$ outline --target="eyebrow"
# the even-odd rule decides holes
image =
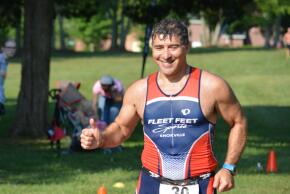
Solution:
[[[182,44],[168,44],[170,45],[166,45],[167,46],[169,47],[172,46],[182,46]],[[165,46],[165,45],[161,44],[154,44],[153,47],[156,47]]]

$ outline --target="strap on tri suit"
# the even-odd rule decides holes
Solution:
[[[160,183],[164,184],[175,185],[182,186],[187,185],[191,185],[198,184],[199,179],[200,180],[204,180],[215,175],[215,172],[211,172],[207,173],[194,177],[190,177],[186,179],[182,180],[172,180],[161,176],[143,167],[142,166],[142,171],[150,176],[154,178],[159,179]]]

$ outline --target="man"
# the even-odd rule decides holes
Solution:
[[[115,120],[104,132],[100,133],[98,129],[94,127],[94,121],[90,119],[91,129],[84,129],[81,136],[81,145],[86,149],[94,149],[100,147],[110,147],[118,145],[127,139],[132,133],[140,119],[144,126],[144,148],[142,154],[142,167],[136,191],[137,194],[174,194],[178,193],[201,194],[211,194],[216,192],[215,188],[221,192],[229,190],[234,187],[234,181],[235,167],[240,157],[246,142],[246,120],[239,103],[230,87],[222,78],[210,73],[188,65],[186,60],[186,56],[189,49],[188,34],[187,27],[175,20],[166,19],[155,25],[152,34],[152,55],[160,70],[144,79],[137,81],[130,86],[126,92],[120,113]],[[229,135],[227,154],[222,168],[215,174],[217,163],[212,151],[212,144],[214,129],[217,120],[218,112],[231,127]]]
[[[288,26],[287,31],[284,35],[284,40],[286,47],[286,58],[287,60],[290,55],[290,26],[289,28]]]
[[[119,113],[123,98],[124,92],[124,90],[122,84],[119,80],[115,79],[114,79],[109,75],[104,75],[106,76],[102,76],[100,80],[96,81],[94,85],[92,90],[93,94],[93,101],[92,106],[95,116],[96,114],[98,115],[100,120],[105,122],[108,124],[112,123],[115,119],[118,114]]]
[[[2,53],[0,53],[0,116],[4,114],[5,114],[5,106],[4,106],[6,98],[5,100],[5,98],[4,83],[7,76],[7,68],[8,64],[7,59],[14,56],[14,55],[16,51],[16,45],[15,41],[11,40],[7,40],[2,48]]]

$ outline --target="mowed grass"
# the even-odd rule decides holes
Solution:
[[[237,194],[283,194],[290,193],[290,126],[289,122],[290,116],[290,60],[286,61],[283,50],[244,49],[230,50],[205,50],[192,51],[188,56],[189,63],[219,75],[229,82],[239,99],[248,118],[249,124],[249,134],[248,143],[238,167],[238,174],[235,178],[236,188],[228,193]],[[142,128],[140,124],[130,139],[123,144],[125,152],[106,155],[100,150],[89,152],[79,152],[66,155],[59,155],[49,148],[48,141],[44,138],[35,140],[19,138],[14,140],[9,137],[9,131],[15,112],[17,95],[19,91],[21,67],[17,61],[13,61],[9,68],[9,73],[6,83],[7,113],[0,121],[0,194],[49,194],[53,193],[60,194],[94,194],[100,185],[105,185],[109,194],[128,194],[134,192],[141,165],[140,157],[143,146]],[[77,54],[73,55],[60,55],[52,57],[50,79],[50,88],[55,87],[56,80],[68,80],[81,82],[80,92],[91,100],[91,88],[94,82],[103,74],[109,74],[121,80],[127,88],[134,81],[140,78],[142,58],[140,54]],[[221,119],[216,127],[216,136],[214,150],[221,165],[225,156],[228,127]],[[270,149],[275,149],[277,157],[278,172],[274,174],[266,174],[267,155]],[[158,69],[149,56],[146,68],[146,75]],[[119,189],[112,187],[115,182],[121,182],[125,183],[125,188]],[[256,172],[257,162],[261,162],[264,168],[263,172]],[[66,138],[62,143],[63,150],[69,146],[70,139]],[[53,109],[53,102],[51,102],[49,116]]]

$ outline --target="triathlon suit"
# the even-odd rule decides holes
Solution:
[[[217,192],[212,188],[214,171],[217,165],[217,161],[214,156],[212,149],[212,143],[214,132],[214,125],[206,119],[202,112],[200,104],[200,85],[201,69],[190,67],[188,69],[189,75],[185,85],[181,91],[174,95],[168,95],[162,92],[157,82],[158,72],[149,76],[147,82],[147,94],[144,115],[144,147],[141,158],[143,167],[140,174],[136,190],[136,194],[211,194]],[[193,190],[186,188],[186,185],[193,185]]]

